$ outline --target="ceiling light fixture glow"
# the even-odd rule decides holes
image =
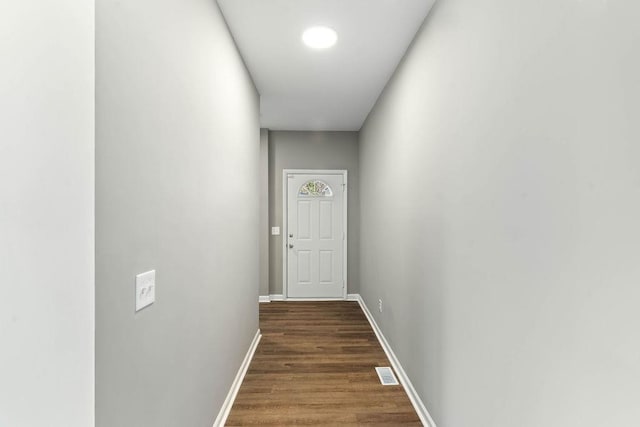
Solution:
[[[302,38],[303,42],[308,46],[315,49],[325,49],[334,45],[337,41],[337,33],[331,28],[323,26],[317,26],[306,29],[303,33]]]

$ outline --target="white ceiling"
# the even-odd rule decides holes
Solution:
[[[217,0],[261,97],[261,126],[275,130],[359,130],[382,90],[394,71],[435,0]],[[301,34],[307,27],[325,24],[338,32],[338,42],[334,47],[324,50],[312,50],[301,42]]]

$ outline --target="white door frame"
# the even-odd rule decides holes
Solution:
[[[347,251],[348,231],[347,227],[348,209],[347,203],[348,199],[348,180],[347,182],[348,174],[347,170],[327,170],[305,169],[283,169],[282,181],[283,185],[282,191],[283,199],[282,213],[283,219],[283,231],[282,235],[283,247],[283,282],[282,284],[284,300],[335,300],[335,298],[288,298],[288,252],[287,248],[289,231],[288,228],[288,174],[325,175],[342,175],[344,188],[343,195],[343,229],[344,233],[343,246],[343,283],[344,283],[342,299],[347,300],[347,290],[348,286],[347,279]]]

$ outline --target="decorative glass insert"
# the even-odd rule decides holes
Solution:
[[[332,190],[325,182],[318,180],[311,180],[307,182],[300,188],[299,193],[300,196],[323,197],[329,197],[333,196]]]

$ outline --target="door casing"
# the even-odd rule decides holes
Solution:
[[[327,170],[305,169],[283,169],[282,182],[282,196],[283,204],[282,208],[283,216],[282,238],[283,248],[283,280],[282,287],[284,300],[308,300],[312,301],[325,300],[335,300],[335,298],[288,298],[288,256],[289,252],[287,248],[288,241],[287,237],[289,233],[288,226],[288,175],[292,174],[299,175],[309,175],[310,177],[316,175],[342,175],[344,184],[343,199],[343,211],[342,215],[344,236],[343,243],[343,294],[341,299],[346,300],[348,285],[347,279],[348,275],[347,253],[348,243],[348,231],[347,227],[348,209],[348,170]]]

